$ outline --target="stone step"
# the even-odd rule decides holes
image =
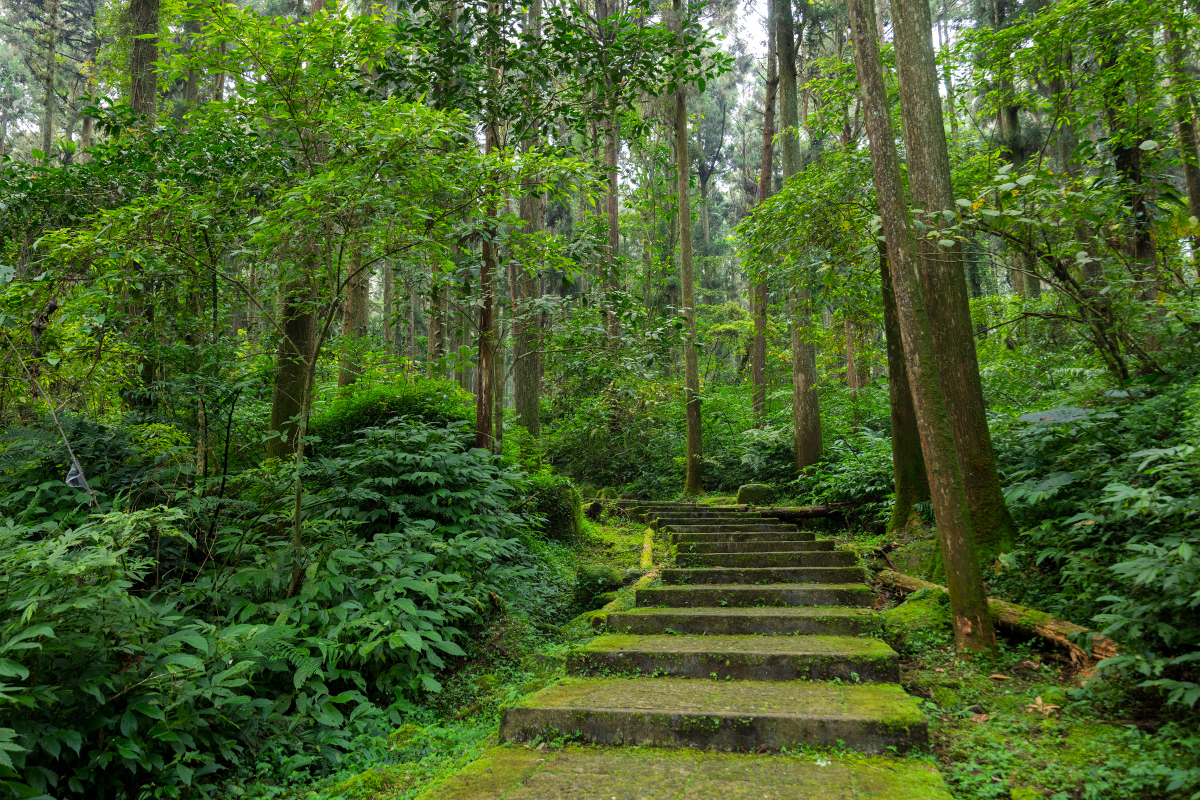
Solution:
[[[664,568],[661,573],[662,583],[670,585],[726,584],[784,584],[812,582],[817,583],[849,583],[860,582],[866,579],[865,571],[861,566],[839,567],[802,567],[724,568]]]
[[[516,745],[501,746],[486,750],[477,760],[421,795],[422,800],[559,800],[574,798],[685,800],[720,798],[727,800],[776,800],[852,798],[859,800],[950,800],[951,795],[941,775],[925,761],[911,761],[885,756],[827,753],[806,757],[719,753],[687,749],[676,750],[584,747],[575,746],[542,750]]]
[[[678,553],[747,553],[832,551],[835,546],[834,540],[761,541],[737,542],[722,541],[712,542],[701,542],[685,541],[677,544]]]
[[[807,634],[839,636],[874,635],[881,630],[881,618],[873,611],[845,606],[825,607],[721,608],[637,608],[622,612],[609,614],[606,621],[608,629],[617,632],[646,635],[667,633],[728,635],[733,634],[773,634],[778,635]]]
[[[812,680],[816,681],[838,679],[855,682],[882,681],[899,682],[898,654],[879,639],[837,636],[675,635],[647,635],[612,634],[599,637],[567,654],[566,664],[569,675],[671,676],[676,677],[770,681]]]
[[[651,512],[655,519],[671,521],[685,521],[694,519],[701,520],[733,520],[780,521],[778,518],[752,512],[728,512],[724,511],[702,512],[683,512],[665,511],[663,512]]]
[[[927,723],[916,702],[897,684],[835,684],[804,681],[719,681],[679,678],[637,679],[565,679],[522,700],[506,710],[499,730],[501,741],[526,741],[539,736],[575,738],[598,744],[644,745],[746,751],[762,747],[836,746],[867,752],[904,751],[927,742]]]
[[[839,567],[852,566],[858,563],[857,554],[851,551],[837,551],[828,550],[824,551],[717,552],[697,553],[679,552],[675,562],[682,567],[709,567],[732,568],[757,567]]]
[[[670,538],[671,543],[694,542],[698,543],[711,542],[757,542],[780,541],[815,541],[814,533],[794,530],[782,531],[760,532],[749,531],[714,533],[671,533]]]
[[[832,584],[795,583],[791,584],[760,585],[744,584],[669,586],[639,589],[635,593],[636,607],[695,608],[833,606],[873,606],[876,597],[869,587],[862,583]]]
[[[785,532],[798,533],[796,525],[785,523],[760,523],[746,522],[744,523],[731,524],[667,525],[661,526],[661,530],[672,533],[732,533],[755,532]]]

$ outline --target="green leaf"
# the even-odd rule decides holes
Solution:
[[[468,654],[458,645],[452,641],[444,640],[431,643],[434,646],[452,656],[465,656]]]
[[[0,658],[0,677],[14,677],[23,680],[29,677],[29,671],[25,667],[18,663],[8,659]]]

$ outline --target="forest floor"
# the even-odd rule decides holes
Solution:
[[[930,599],[911,594],[904,602],[881,591],[888,627],[885,636],[902,655],[902,682],[909,693],[919,697],[930,726],[930,748],[914,757],[940,769],[956,798],[1035,799],[1195,798],[1200,787],[1200,725],[1196,714],[1165,715],[1163,707],[1121,683],[1085,679],[1031,642],[1002,641],[995,658],[960,660],[954,653],[948,616]],[[319,779],[298,779],[289,785],[257,784],[231,789],[230,796],[316,800],[402,800],[417,798],[494,747],[503,708],[565,676],[564,653],[596,636],[586,613],[561,626],[538,625],[513,616],[499,617],[444,684],[446,688],[426,706],[412,709],[412,720],[385,739],[363,740],[337,774]],[[547,544],[547,553],[565,569],[584,564],[609,566],[622,571],[637,567],[642,552],[644,525],[608,517],[586,522],[584,540],[573,547]],[[851,753],[808,749],[760,758],[794,758],[825,766],[862,758]],[[842,546],[866,552],[877,547],[882,537],[858,531],[828,531]],[[655,565],[669,557],[665,543],[655,537]],[[561,750],[565,742],[534,742],[534,749]],[[633,591],[627,586],[618,593],[627,601]],[[729,499],[711,497],[714,505]]]

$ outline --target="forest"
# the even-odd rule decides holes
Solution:
[[[553,788],[555,766],[615,758],[641,789],[604,783],[603,797],[818,796],[778,778],[655,789],[666,758],[748,775],[765,763],[876,798],[1200,799],[1200,6],[1186,0],[673,0],[0,0],[0,798],[597,798]],[[671,721],[675,744],[545,725],[535,734],[512,734],[515,719],[558,688],[581,685],[586,656],[677,582],[771,585],[799,558],[768,541],[828,552],[829,586],[862,599],[807,603],[833,621],[840,603],[867,607],[858,642],[887,663],[911,740],[885,745],[843,734],[714,745],[720,715]],[[874,691],[864,667],[827,675],[814,666],[779,691]],[[473,778],[529,757],[520,788],[464,789]],[[630,627],[596,680],[633,680]],[[852,647],[837,636],[778,636],[772,647]],[[654,640],[714,643],[676,620]],[[680,666],[655,662],[638,684],[670,685]],[[747,579],[703,577],[729,565]],[[705,667],[681,687],[719,679]]]

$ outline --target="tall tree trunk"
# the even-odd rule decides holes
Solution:
[[[480,306],[478,314],[478,385],[476,393],[476,420],[475,447],[489,450],[493,448],[493,425],[494,359],[495,350],[494,321],[495,286],[498,266],[497,247],[493,237],[489,236],[481,243],[482,255],[479,274]],[[485,135],[485,149],[487,154],[494,153],[498,146],[498,121],[493,119],[487,121]],[[487,215],[494,220],[498,204],[496,197],[489,197]],[[489,2],[489,14],[498,14],[498,3]]]
[[[506,389],[506,349],[501,334],[503,323],[501,317],[502,303],[496,302],[492,333],[495,344],[492,379],[493,391],[493,421],[494,429],[492,449],[497,454],[502,453],[504,429],[504,405]]]
[[[540,422],[539,417],[541,356],[538,339],[538,322],[532,314],[531,303],[537,293],[536,265],[532,263],[521,264],[512,261],[510,282],[515,294],[515,306],[512,317],[513,357],[513,400],[516,423],[526,429],[533,438],[540,438]],[[520,199],[520,212],[527,235],[536,236],[545,229],[542,199],[527,189]],[[526,17],[526,31],[532,37],[541,38],[541,0],[531,0]],[[526,151],[536,146],[537,142],[532,140],[525,143]]]
[[[798,471],[819,462],[823,449],[819,400],[816,384],[816,346],[812,334],[811,296],[809,287],[802,281],[793,288],[791,342],[793,445],[794,465]],[[781,124],[785,131],[781,144],[784,182],[801,170],[798,134],[800,126],[795,25],[790,0],[777,0],[777,34],[779,69],[779,101]]]
[[[446,287],[434,278],[431,283],[429,309],[429,332],[427,342],[427,359],[428,365],[427,374],[432,376],[434,369],[434,364],[446,354],[447,301],[446,294]]]
[[[382,302],[382,317],[383,339],[385,352],[390,355],[398,352],[398,350],[393,322],[395,285],[395,270],[390,264],[386,264],[383,271]]]
[[[1192,102],[1185,70],[1187,45],[1172,25],[1166,29],[1170,60],[1172,88],[1175,94],[1174,99],[1175,121],[1190,216],[1200,220],[1200,161],[1198,157],[1197,140]],[[1196,276],[1200,279],[1200,234],[1194,232],[1189,238]]]
[[[308,362],[315,357],[316,320],[309,299],[308,287],[302,282],[297,282],[282,290],[279,301],[281,326],[279,346],[277,352],[271,414],[271,429],[277,435],[267,441],[267,456],[282,459],[296,454],[304,400],[308,388],[305,384],[308,379]]]
[[[949,591],[957,648],[965,651],[984,651],[995,647],[995,639],[970,526],[970,513],[949,418],[945,407],[933,340],[918,268],[917,248],[903,186],[874,24],[872,0],[847,0],[856,69],[871,153],[876,190],[888,252],[909,379],[928,474]]]
[[[969,298],[960,244],[942,248],[936,239],[922,238],[919,243],[919,272],[932,331],[943,393],[970,509],[970,519],[977,554],[989,561],[1014,547],[1016,531],[1001,490],[987,419],[970,316]],[[914,204],[932,213],[954,209],[955,205],[931,34],[932,24],[928,0],[895,0],[892,6],[901,112],[909,169],[909,180]],[[945,223],[943,214],[925,221],[937,227]]]
[[[406,349],[406,354],[409,361],[409,370],[415,369],[416,357],[416,341],[417,319],[418,296],[414,285],[409,291],[408,325]]]
[[[341,347],[338,382],[339,389],[355,384],[362,371],[361,359],[363,342],[367,334],[367,320],[370,270],[363,268],[361,251],[356,243],[347,267],[346,294],[343,307]]]
[[[688,495],[702,494],[702,436],[701,401],[699,396],[698,357],[696,349],[696,324],[690,198],[689,192],[690,166],[686,87],[681,84],[676,92],[675,105],[675,129],[677,209],[679,225],[681,289],[686,328],[684,346],[686,422],[686,474],[684,492]],[[673,0],[678,34],[682,40],[681,19],[681,0]]]
[[[929,484],[909,381],[892,278],[889,267],[886,247],[880,242],[879,254],[890,406],[894,493],[893,512],[886,529],[888,533],[906,527],[915,510],[916,504],[930,499]]]
[[[136,113],[151,117],[156,114],[157,94],[157,75],[155,63],[158,59],[158,43],[160,0],[130,0],[129,16],[133,38],[131,48],[130,74],[131,84],[131,106]]]
[[[189,69],[185,76],[181,102],[177,107],[174,113],[175,118],[181,122],[188,111],[196,107],[199,103],[200,84],[202,72],[197,69]],[[199,20],[189,18],[184,20],[185,41],[187,50],[190,57],[196,55],[196,42],[202,31],[202,26]],[[194,8],[194,3],[189,3],[189,12]]]
[[[53,130],[56,99],[55,90],[58,42],[60,31],[60,12],[61,0],[47,0],[45,8],[47,21],[44,35],[46,43],[46,62],[41,76],[43,93],[42,101],[43,111],[40,128],[41,149],[49,159],[53,143]]]
[[[768,0],[767,69],[765,93],[761,165],[759,178],[758,203],[764,202],[772,191],[773,175],[776,100],[779,81],[777,71],[777,33],[778,21],[777,4],[791,0]],[[766,422],[766,383],[765,379],[767,312],[767,286],[764,280],[756,280],[751,286],[751,307],[754,313],[755,335],[751,359],[752,388],[753,392],[752,407],[756,424],[760,427]]]

